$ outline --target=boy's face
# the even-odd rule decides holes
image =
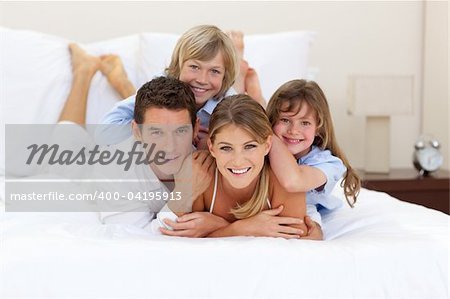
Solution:
[[[218,94],[222,87],[224,76],[226,70],[224,64],[222,52],[220,50],[213,59],[207,61],[203,61],[191,59],[186,60],[181,67],[179,80],[189,84],[195,96],[196,103],[198,108],[203,106],[205,102]]]
[[[192,142],[194,134],[189,113],[187,109],[179,110],[171,110],[164,108],[153,107],[146,110],[144,117],[144,122],[139,130],[139,126],[133,121],[133,131],[135,136],[138,140],[148,144],[147,150],[154,144],[155,146],[150,157],[153,161],[155,154],[159,152],[164,152],[166,161],[160,165],[153,162],[149,165],[160,180],[167,179],[172,179],[173,175],[179,171],[185,158],[192,152]]]

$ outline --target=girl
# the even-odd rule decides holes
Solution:
[[[215,158],[216,166],[214,178],[209,186],[195,201],[192,206],[192,210],[198,212],[207,211],[225,220],[225,224],[209,233],[208,237],[218,237],[242,235],[249,236],[266,236],[290,238],[298,238],[305,235],[306,227],[303,221],[306,212],[304,192],[290,193],[281,185],[268,164],[266,159],[271,147],[272,131],[269,120],[262,106],[247,95],[229,96],[218,104],[211,117],[209,125],[209,137],[207,141],[211,155]],[[170,230],[162,228],[163,233],[169,235],[176,235]],[[175,221],[165,220],[165,224],[177,226]],[[279,215],[285,217],[270,217],[274,215]]]
[[[289,192],[307,192],[306,199],[308,214],[317,224],[321,225],[321,217],[318,210],[323,209],[332,210],[337,208],[342,204],[340,200],[330,194],[337,182],[343,177],[342,183],[347,201],[352,208],[360,189],[360,180],[338,145],[335,137],[332,120],[328,104],[325,96],[318,84],[312,81],[300,80],[292,80],[282,85],[272,96],[267,107],[267,113],[275,134],[270,155],[271,166],[282,184]]]
[[[200,136],[196,144],[205,147],[206,143],[199,144],[200,140],[206,139],[208,122],[212,112],[218,103],[228,91],[235,93],[230,89],[233,84],[239,71],[239,63],[235,48],[230,38],[217,27],[210,25],[201,25],[190,29],[181,36],[175,47],[170,64],[165,70],[165,74],[176,78],[189,84],[195,96],[197,107],[197,115],[200,120]],[[135,100],[134,89],[129,81],[118,59],[116,65],[111,68],[111,72],[104,71],[110,83],[118,90],[120,95],[128,98],[120,102],[105,117],[102,123],[111,124],[129,124],[133,118]],[[103,131],[97,133],[103,135],[107,134],[107,141],[111,143],[117,143],[132,134],[128,129],[122,134],[118,134],[116,129],[113,135],[107,133],[108,126],[105,126]]]

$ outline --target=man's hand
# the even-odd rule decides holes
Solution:
[[[301,238],[301,239],[318,240],[323,240],[323,233],[321,228],[319,224],[313,221],[309,216],[305,216],[305,220],[304,221],[308,229],[308,231],[306,235],[302,237]]]
[[[241,222],[239,226],[244,234],[248,236],[280,237],[288,239],[299,238],[306,233],[300,229],[288,225],[302,224],[303,220],[299,218],[278,216],[283,210],[282,204],[279,208],[263,211],[252,217],[239,221]]]
[[[208,151],[195,151],[189,156],[184,161],[179,172],[174,175],[175,183],[175,187],[174,192],[181,192],[181,200],[177,201],[168,201],[169,208],[175,213],[186,213],[192,211],[192,205],[199,195],[201,195],[208,187],[211,183],[215,168],[214,160]]]
[[[164,228],[160,228],[160,230],[163,234],[171,236],[190,237],[204,237],[208,235],[214,231],[225,226],[229,224],[226,220],[218,216],[212,214],[208,212],[193,212],[182,216],[177,218],[177,223],[167,219],[163,221],[168,225],[174,229],[170,230]]]
[[[215,160],[207,150],[200,150],[192,153],[192,186],[193,198],[194,200],[200,195],[208,188],[212,181],[214,175],[214,171],[216,167]]]

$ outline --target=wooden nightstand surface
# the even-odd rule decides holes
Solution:
[[[391,169],[389,174],[381,174],[365,173],[362,171],[357,171],[362,180],[362,186],[368,189],[382,191],[402,200],[426,206],[427,207],[439,210],[445,213],[449,214],[449,205],[450,197],[449,193],[450,183],[450,173],[445,170],[440,170],[427,177],[420,177],[415,169]]]

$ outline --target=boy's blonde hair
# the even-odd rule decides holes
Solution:
[[[314,140],[313,145],[317,146],[323,150],[328,149],[335,156],[341,159],[347,169],[345,176],[342,182],[346,199],[350,206],[353,206],[356,201],[361,185],[359,177],[349,163],[347,158],[338,145],[334,130],[332,119],[328,103],[324,93],[317,83],[313,81],[299,80],[293,80],[287,82],[277,89],[270,99],[267,108],[267,114],[273,127],[280,118],[280,112],[290,112],[297,113],[301,110],[303,103],[307,103],[311,109],[315,112],[315,116],[317,123],[317,135]]]
[[[216,136],[222,130],[230,125],[234,125],[244,130],[260,144],[264,143],[272,134],[272,129],[268,118],[263,107],[247,95],[240,94],[240,95],[229,96],[223,99],[216,107],[210,118],[209,127],[209,138],[213,144]],[[250,200],[232,209],[231,212],[236,219],[244,219],[255,215],[264,209],[267,201],[269,190],[269,176],[267,162],[266,156],[256,188]]]
[[[230,38],[222,31],[218,27],[211,25],[199,25],[188,30],[180,37],[174,49],[169,67],[165,70],[168,75],[179,79],[182,66],[186,60],[193,59],[203,61],[207,61],[213,59],[220,51],[223,57],[225,70],[221,88],[219,92],[214,98],[221,98],[233,84],[238,74],[239,68],[238,58],[233,44]]]

